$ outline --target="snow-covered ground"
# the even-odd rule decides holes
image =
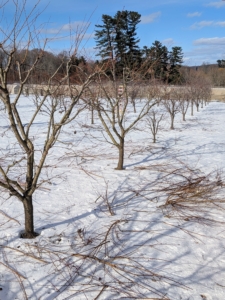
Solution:
[[[42,176],[50,179],[34,194],[35,230],[41,234],[34,240],[19,239],[19,235],[24,226],[23,205],[12,197],[7,200],[2,195],[0,213],[0,239],[1,248],[0,271],[0,300],[23,299],[41,300],[64,299],[133,299],[208,300],[225,299],[225,208],[224,187],[225,149],[225,103],[215,102],[210,103],[191,117],[187,112],[187,121],[183,122],[180,113],[175,117],[175,130],[169,130],[169,117],[165,117],[158,135],[156,144],[152,144],[152,136],[145,120],[140,123],[126,136],[125,153],[125,170],[121,171],[114,170],[117,164],[117,149],[112,144],[106,143],[99,122],[95,115],[95,124],[91,125],[90,112],[84,111],[66,129],[50,154]],[[43,143],[42,134],[45,129],[45,121],[41,119],[36,122],[34,133],[38,142]],[[7,120],[1,120],[0,134],[5,133],[1,140],[10,147],[12,140],[6,133]],[[24,105],[24,118],[31,108]],[[130,107],[127,119],[135,115]]]

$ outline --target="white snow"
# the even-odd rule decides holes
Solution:
[[[144,119],[126,136],[125,153],[125,171],[113,170],[116,166],[118,151],[112,144],[106,143],[102,133],[101,124],[95,115],[95,124],[91,125],[90,111],[83,111],[62,133],[60,140],[51,151],[46,163],[49,167],[44,168],[42,178],[49,180],[34,193],[34,206],[35,230],[41,234],[34,240],[19,239],[19,235],[24,227],[24,217],[22,203],[2,192],[0,202],[0,243],[1,247],[0,272],[0,300],[23,299],[35,300],[70,299],[166,299],[177,300],[184,299],[196,300],[205,299],[210,300],[225,299],[225,212],[224,183],[225,153],[225,103],[213,101],[191,117],[187,112],[187,121],[183,122],[180,114],[175,117],[175,130],[169,130],[169,117],[164,119],[156,144],[152,144],[152,137]],[[184,201],[178,205],[165,205],[166,200],[177,199],[177,185],[206,176],[193,193],[199,192],[199,202],[190,189],[186,193],[193,196],[190,201]],[[20,150],[7,129],[8,121],[0,115],[0,146],[2,155]],[[42,147],[46,121],[40,117],[36,120],[32,132],[34,136],[37,149]],[[24,105],[20,105],[25,124],[32,109],[28,104],[29,99],[24,97]],[[130,106],[126,122],[135,116]],[[10,160],[10,156],[4,158]],[[204,187],[208,184],[208,190]]]

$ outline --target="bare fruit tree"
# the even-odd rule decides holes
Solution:
[[[137,100],[142,98],[142,95],[140,89],[141,91],[141,83],[137,81],[137,82],[132,83],[132,84],[129,88],[128,92],[129,94],[130,100],[133,106],[134,113],[136,113],[136,102]]]
[[[124,155],[125,137],[139,121],[143,119],[149,112],[151,108],[159,102],[159,88],[155,85],[143,85],[142,88],[142,95],[146,96],[139,100],[138,107],[136,105],[136,113],[129,112],[138,95],[133,93],[131,99],[129,95],[129,84],[124,75],[121,81],[117,81],[111,78],[106,73],[105,76],[99,76],[98,84],[102,90],[103,97],[98,99],[95,106],[100,120],[106,133],[109,138],[109,142],[117,148],[119,153],[116,170],[124,170]]]
[[[182,117],[183,121],[186,121],[186,114],[188,110],[190,103],[191,98],[190,94],[191,92],[188,86],[183,86],[185,87],[180,88],[179,93],[180,91],[181,95],[179,104],[180,112],[182,113]]]
[[[152,135],[153,143],[156,143],[156,137],[160,128],[160,123],[163,119],[164,118],[164,114],[162,112],[159,116],[159,111],[158,111],[154,109],[148,114],[147,120],[147,124],[151,131]]]
[[[179,103],[181,99],[181,94],[178,89],[174,88],[174,89],[167,86],[164,88],[163,97],[162,95],[163,99],[162,102],[167,112],[169,113],[171,122],[170,125],[170,129],[173,130],[175,129],[174,124],[175,117],[178,112],[179,114]]]
[[[0,65],[0,101],[2,110],[0,115],[1,121],[6,126],[1,126],[0,145],[1,156],[0,161],[0,187],[5,198],[10,197],[21,202],[24,208],[25,218],[25,230],[21,237],[26,238],[34,238],[37,234],[34,230],[33,196],[36,191],[43,183],[42,172],[46,165],[46,160],[53,147],[57,142],[63,127],[73,120],[84,107],[77,104],[84,91],[91,82],[95,74],[94,72],[88,75],[80,70],[83,80],[78,87],[70,84],[70,70],[72,66],[73,57],[77,55],[79,40],[75,39],[73,50],[71,47],[70,56],[62,58],[61,64],[52,71],[44,85],[38,88],[44,96],[35,97],[35,101],[30,97],[23,96],[24,89],[29,89],[30,85],[26,85],[31,78],[35,70],[38,72],[38,67],[44,56],[45,43],[41,47],[37,32],[31,31],[38,15],[35,10],[36,6],[29,13],[27,7],[27,2],[17,0],[10,3],[12,9],[13,4],[15,9],[14,22],[11,28],[1,29],[1,38],[0,51],[3,58]],[[13,71],[19,79],[19,87],[16,95],[10,94],[8,76]],[[39,47],[35,57],[32,61],[27,62],[27,56],[31,48],[36,46],[39,42]],[[44,130],[40,132],[43,137],[40,141],[35,125],[36,120],[41,120],[44,125]],[[21,108],[25,104],[29,109],[26,115],[23,114]],[[16,68],[13,68],[13,63],[16,59]]]
[[[93,126],[94,122],[94,113],[95,109],[94,108],[98,100],[101,95],[101,91],[98,86],[92,85],[93,86],[89,86],[87,90],[85,91],[84,96],[82,96],[83,101],[88,104],[88,108],[91,112],[91,123]]]

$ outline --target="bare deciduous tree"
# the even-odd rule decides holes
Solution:
[[[60,63],[66,65],[64,73],[60,78],[57,76],[61,66],[59,66],[52,72],[43,88],[43,96],[36,97],[34,103],[31,97],[24,99],[22,94],[29,79],[32,76],[32,72],[37,69],[44,55],[45,41],[42,47],[38,39],[38,33],[32,30],[36,21],[37,15],[35,10],[36,6],[28,13],[26,0],[22,1],[17,0],[13,2],[15,10],[14,21],[11,28],[1,29],[1,51],[5,54],[5,58],[0,65],[0,97],[1,107],[5,107],[1,112],[1,120],[5,120],[6,126],[6,131],[1,127],[1,151],[2,155],[0,163],[0,186],[4,192],[4,196],[8,195],[21,201],[23,205],[25,214],[25,231],[22,236],[25,238],[33,238],[38,234],[34,231],[33,206],[33,195],[43,182],[41,178],[41,174],[45,165],[50,149],[54,146],[58,139],[63,127],[73,120],[85,106],[76,107],[81,96],[94,77],[95,73],[88,75],[79,70],[83,79],[82,84],[78,87],[70,85],[69,77],[72,64],[72,59],[76,55],[82,32],[79,32],[79,38],[75,39],[74,46],[70,53],[70,57]],[[17,53],[21,48],[24,50],[16,62],[17,68],[13,70],[19,79],[19,89],[16,97],[10,94],[8,83],[8,75],[12,67],[12,62],[18,57]],[[36,52],[36,56],[30,65],[29,64],[24,72],[23,65],[29,49],[36,46],[35,42],[40,44]],[[46,124],[45,129],[41,134],[45,136],[40,145],[40,140],[36,141],[35,123],[37,119],[43,120],[43,124]],[[30,113],[24,115],[20,109],[24,102],[32,108]],[[63,95],[67,100],[66,104],[60,95]],[[11,144],[7,151],[7,143]]]
[[[150,129],[152,134],[153,142],[154,143],[156,143],[156,137],[159,130],[159,126],[161,121],[163,120],[164,114],[162,114],[158,115],[159,112],[158,111],[153,109],[148,115],[147,122],[148,126]]]
[[[170,87],[165,87],[164,89],[163,100],[162,102],[167,112],[169,113],[171,122],[170,129],[173,130],[175,129],[174,124],[175,115],[179,112],[179,100],[181,96],[181,95],[177,89],[169,88]]]
[[[190,90],[186,85],[185,87],[179,90],[179,92],[183,95],[181,95],[179,104],[180,110],[180,111],[182,114],[183,121],[186,121],[186,114],[190,104]]]
[[[132,114],[127,112],[130,104],[130,100],[128,88],[129,88],[128,82],[125,75],[123,77],[122,82],[120,82],[110,78],[110,77],[105,74],[104,78],[100,75],[98,81],[99,85],[103,92],[104,98],[99,99],[95,106],[98,113],[99,118],[103,126],[106,133],[110,139],[110,143],[112,143],[118,149],[119,153],[118,163],[116,169],[119,170],[124,170],[124,152],[125,138],[128,133],[138,122],[146,116],[152,107],[158,103],[159,88],[155,85],[143,86],[142,89],[145,89],[145,97],[140,100],[138,109],[136,106],[136,113]],[[118,93],[118,89],[121,84],[122,83],[123,89],[122,93]],[[135,100],[133,93],[133,104]],[[130,74],[131,79],[132,74]]]
[[[83,99],[88,105],[88,107],[91,112],[91,124],[94,124],[94,108],[98,100],[98,99],[101,95],[100,96],[100,91],[99,87],[94,85],[89,87],[88,88],[84,94]]]
[[[129,87],[128,92],[130,99],[131,102],[133,106],[134,112],[135,114],[136,112],[136,102],[138,98],[142,98],[142,94],[140,93],[141,85],[139,82],[135,82]]]

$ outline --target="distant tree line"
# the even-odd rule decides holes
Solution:
[[[219,65],[215,63],[216,64],[203,63],[202,65],[198,66],[191,67],[187,66],[182,66],[180,70],[183,81],[186,82],[188,81],[187,78],[195,78],[196,74],[199,78],[201,78],[208,82],[209,85],[216,87],[224,87],[225,85],[225,68],[223,67],[219,67]]]
[[[137,26],[141,20],[141,16],[138,12],[123,10],[125,11],[119,11],[113,16],[102,14],[102,25],[96,25],[95,39],[96,41],[97,56],[101,58],[101,63],[114,62],[115,70],[115,74],[120,77],[125,69],[132,70],[142,70],[143,79],[156,79],[168,83],[180,83],[182,80],[180,70],[181,65],[183,61],[182,47],[173,46],[170,52],[167,47],[158,41],[154,42],[151,47],[144,46],[142,49],[138,46],[140,40],[137,36]]]
[[[71,83],[78,84],[81,82],[80,74],[78,71],[78,67],[83,69],[88,69],[88,63],[83,56],[78,57],[76,56],[71,57],[65,50],[57,54],[39,49],[31,49],[33,50],[25,49],[15,49],[13,57],[8,74],[8,82],[11,83],[20,82],[24,78],[25,78],[32,65],[33,65],[35,60],[39,55],[39,62],[37,67],[33,69],[27,81],[28,84],[45,84],[49,79],[49,75],[54,77],[53,84],[63,78],[67,72],[66,68],[69,68],[70,79]],[[4,68],[8,62],[8,56],[6,52],[0,49],[0,65]],[[68,67],[68,61],[70,62]],[[56,76],[53,76],[55,74],[56,72]]]
[[[225,60],[217,60],[218,66],[220,68],[225,68]]]

